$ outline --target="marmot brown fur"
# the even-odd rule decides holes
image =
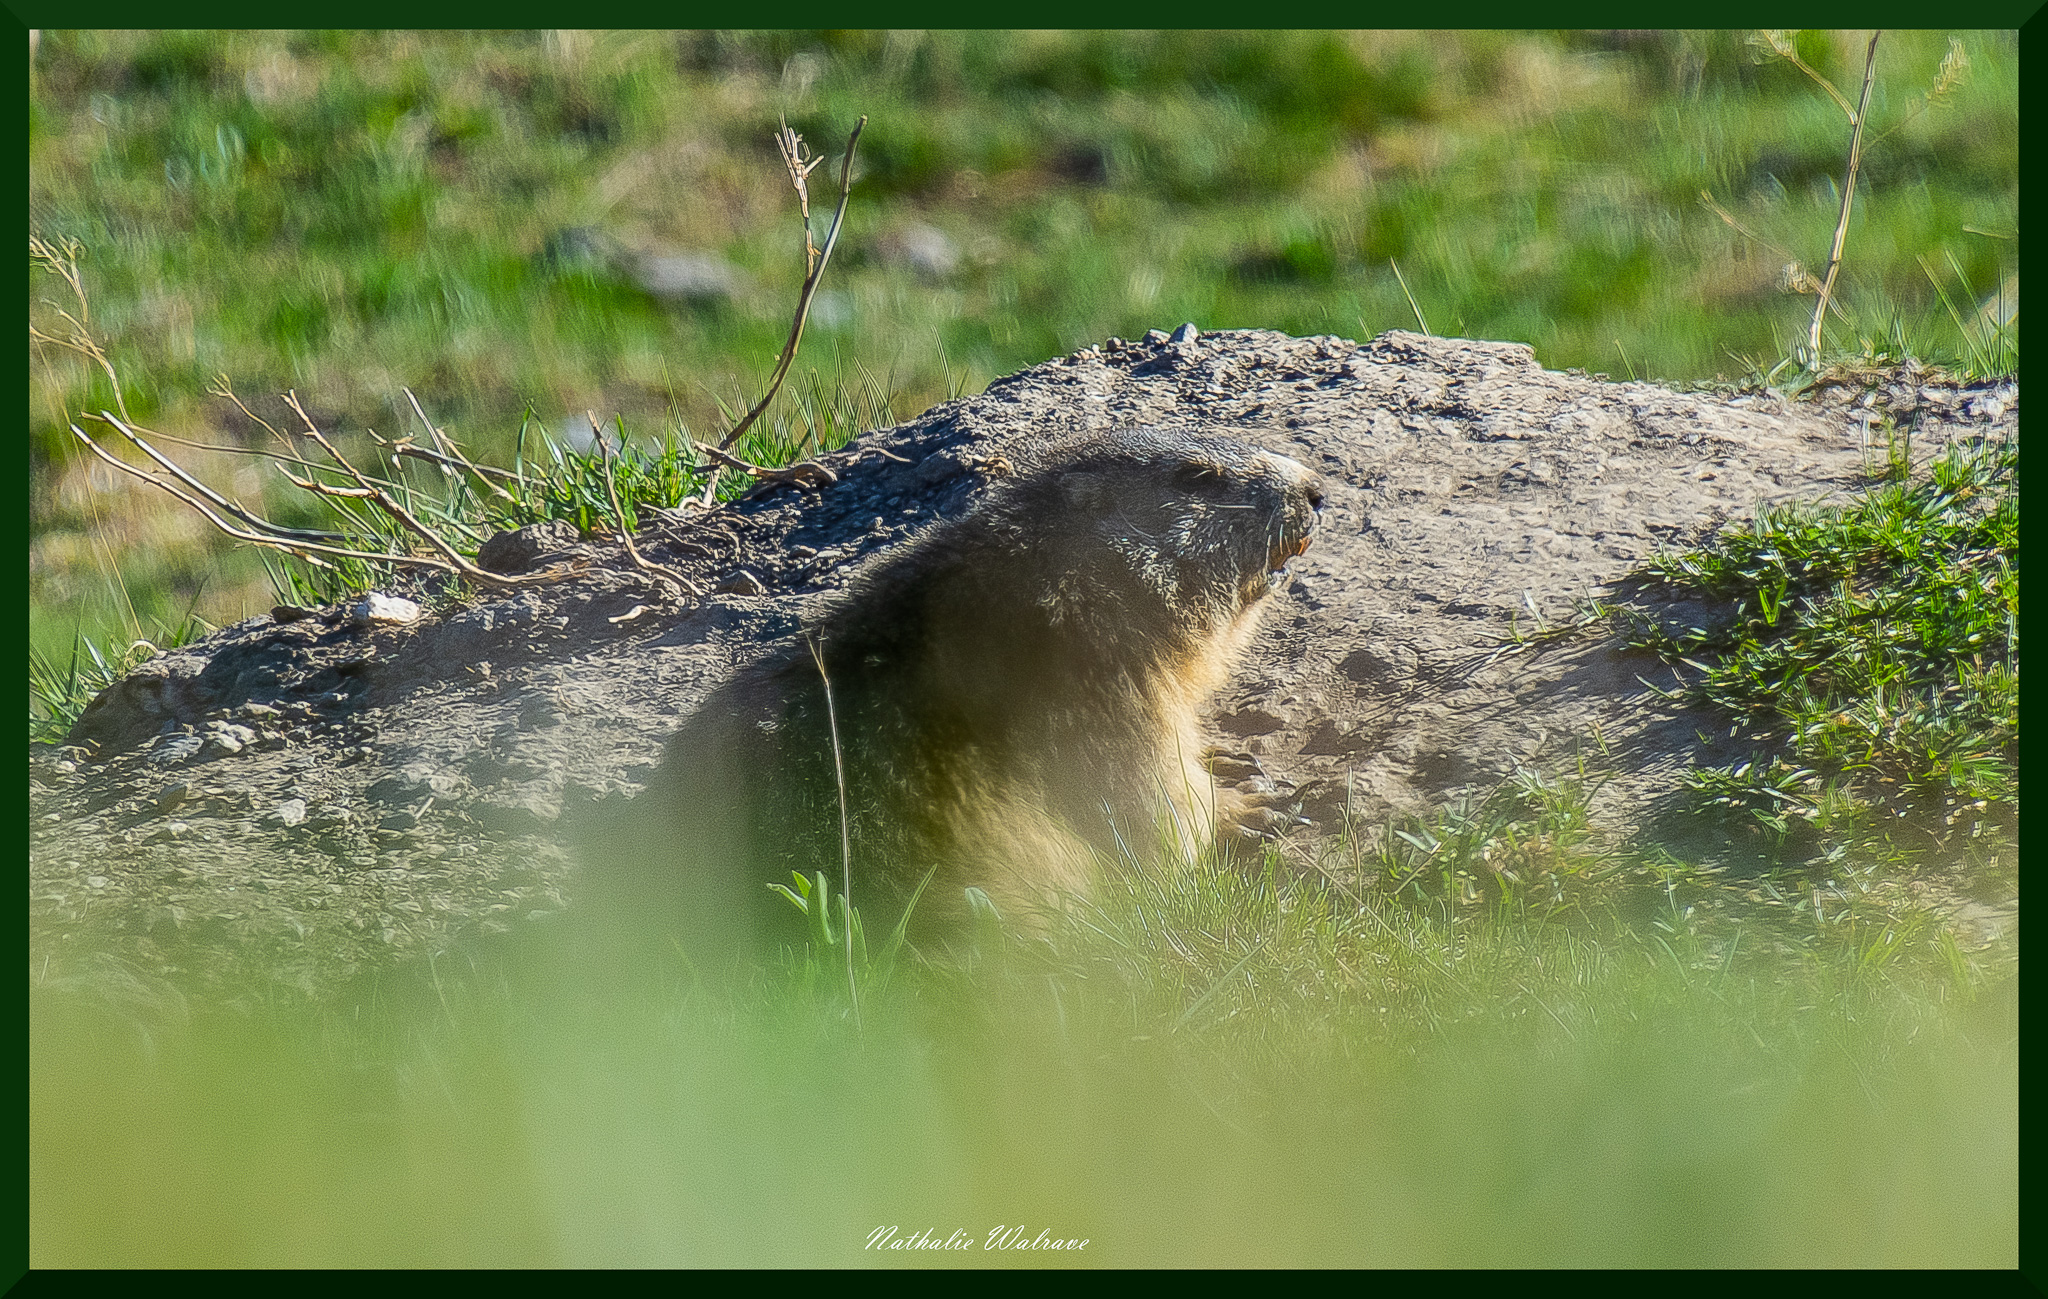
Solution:
[[[1286,562],[1306,548],[1323,498],[1318,479],[1297,462],[1227,438],[1178,431],[1134,430],[1091,436],[1051,455],[1043,469],[996,483],[964,517],[934,526],[861,576],[797,644],[719,687],[671,739],[661,771],[641,801],[655,811],[652,859],[630,863],[644,893],[666,894],[669,927],[688,935],[795,913],[764,886],[823,869],[837,892],[841,877],[841,816],[826,681],[843,763],[855,902],[872,926],[890,927],[927,871],[934,873],[913,924],[941,924],[964,909],[965,887],[981,887],[1007,915],[1025,916],[1064,893],[1085,893],[1098,856],[1201,850],[1214,832],[1217,807],[1196,724],[1199,705],[1224,678]]]

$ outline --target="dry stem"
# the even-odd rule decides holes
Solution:
[[[745,472],[759,481],[769,483],[786,483],[801,487],[819,488],[837,483],[839,477],[834,470],[813,459],[807,459],[779,468],[756,465],[709,444],[693,441],[693,448],[718,462],[720,466]]]
[[[776,139],[798,198],[805,243],[806,273],[788,337],[780,354],[765,394],[718,443],[721,450],[729,449],[759,419],[775,398],[795,357],[815,294],[840,234],[850,196],[851,167],[857,143],[868,118],[862,114],[851,131],[842,161],[842,179],[838,205],[822,249],[812,239],[807,178],[823,159],[806,156],[802,138],[784,123]],[[714,468],[701,498],[708,506],[714,499],[721,471]]]
[[[1869,44],[1860,101],[1852,116],[1853,125],[1847,171],[1843,187],[1842,202],[1829,262],[1810,327],[1808,342],[1808,367],[1818,370],[1823,326],[1841,263],[1861,156],[1863,136],[1873,84],[1876,50],[1882,33],[1881,29],[1872,33]]]
[[[415,414],[426,428],[440,450],[440,454],[430,453],[410,445],[409,440],[393,446],[393,454],[411,454],[438,464],[446,471],[452,462],[466,469],[482,483],[488,491],[505,500],[513,500],[511,494],[490,480],[485,470],[472,463],[463,453],[454,440],[428,418],[415,394],[408,388],[402,388]],[[517,476],[506,471],[493,469],[491,473],[510,481],[517,481]]]
[[[839,801],[842,848],[842,900],[844,911],[842,938],[846,952],[846,977],[856,1025],[861,1021],[853,952],[853,910],[851,898],[851,869],[850,826],[845,775],[836,719],[836,707],[822,650],[818,642],[807,637],[807,643],[819,671],[827,705],[828,723],[835,766],[835,775]],[[824,905],[828,900],[821,889],[817,902]],[[829,906],[825,916],[829,926]]]

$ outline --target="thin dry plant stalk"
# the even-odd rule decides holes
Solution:
[[[1799,56],[1790,31],[1779,29],[1763,30],[1760,35],[1776,55],[1786,59],[1819,85],[1837,104],[1853,122],[1859,119],[1859,111],[1851,108],[1847,100],[1835,86]]]
[[[365,499],[423,541],[439,557],[439,563],[420,556],[387,556],[390,563],[427,563],[486,585],[513,586],[560,580],[568,574],[555,570],[509,577],[481,568],[462,555],[386,491],[378,480],[373,480],[356,469],[314,423],[293,390],[283,398],[304,425],[307,433],[356,485],[347,488],[298,477],[284,470],[286,477],[303,490],[335,499]]]
[[[1808,345],[1808,368],[1818,370],[1823,327],[1841,263],[1861,158],[1864,132],[1873,85],[1876,50],[1882,33],[1881,29],[1871,34],[1866,60],[1866,67],[1859,104],[1852,114],[1853,127],[1846,175],[1843,187],[1841,207],[1829,261],[1809,330]],[[1838,92],[1834,92],[1837,100],[1842,100]]]
[[[439,452],[428,452],[412,445],[408,438],[390,446],[393,454],[412,455],[438,465],[448,472],[452,465],[459,465],[479,480],[489,492],[502,499],[509,501],[514,499],[509,492],[491,480],[487,474],[494,474],[508,481],[517,481],[517,475],[498,469],[486,469],[473,464],[450,436],[427,417],[418,399],[410,388],[401,388],[415,414],[434,440]]]
[[[807,179],[823,158],[806,156],[802,138],[784,123],[776,139],[798,198],[805,243],[806,273],[788,337],[774,367],[766,393],[719,442],[719,450],[729,450],[768,408],[776,396],[794,360],[818,286],[838,240],[850,197],[851,169],[858,140],[868,118],[862,114],[851,131],[842,161],[842,178],[838,204],[822,249],[813,241]],[[723,468],[714,469],[700,498],[707,506],[713,501]]]
[[[692,440],[692,445],[696,450],[717,462],[720,466],[744,472],[763,483],[783,483],[803,487],[821,487],[835,484],[839,477],[834,470],[813,459],[805,459],[780,468],[756,465],[735,456],[717,446]]]
[[[291,531],[272,524],[236,507],[233,512],[262,531],[237,528],[215,513],[204,500],[187,493],[173,483],[130,464],[111,454],[74,423],[70,430],[90,452],[119,471],[153,485],[185,503],[228,537],[288,552],[316,567],[331,568],[320,556],[391,562],[395,558],[387,553],[370,552],[291,537]],[[103,412],[100,421],[109,422],[132,443],[148,450],[134,430]],[[446,568],[434,560],[416,559],[423,566]],[[220,499],[209,491],[208,497]]]
[[[1827,304],[1835,299],[1835,275],[1841,274],[1841,247],[1849,235],[1849,211],[1855,202],[1855,172],[1864,165],[1864,123],[1870,119],[1870,87],[1878,78],[1878,39],[1885,31],[1870,32],[1870,53],[1864,56],[1864,95],[1849,118],[1855,125],[1849,129],[1849,172],[1841,184],[1841,217],[1835,221],[1835,247],[1827,256],[1827,275],[1821,282],[1821,300],[1812,307],[1812,326],[1806,330],[1806,369],[1821,369],[1821,326],[1827,322]],[[1830,86],[1838,101],[1842,93]],[[1800,64],[1811,75],[1812,70]]]
[[[851,869],[850,824],[843,760],[836,719],[836,706],[821,647],[817,640],[807,639],[807,643],[819,672],[827,704],[828,724],[835,767],[835,776],[838,793],[842,847],[842,898],[844,913],[842,936],[845,952],[847,983],[856,1025],[861,1021],[853,952],[853,909],[851,897]],[[821,890],[817,900],[821,905],[829,902]],[[829,905],[826,917],[829,926]]]
[[[205,446],[140,428],[127,411],[118,369],[88,326],[89,308],[77,262],[83,248],[69,239],[53,243],[31,235],[28,251],[35,261],[67,282],[78,305],[77,313],[49,304],[69,330],[63,337],[29,326],[30,340],[63,348],[88,360],[107,377],[118,413],[104,410],[85,418],[107,425],[162,469],[161,475],[138,467],[111,453],[74,421],[69,429],[90,453],[116,470],[160,489],[188,506],[229,538],[284,551],[315,567],[333,569],[330,559],[351,559],[452,572],[484,584],[505,586],[556,580],[565,575],[554,571],[511,577],[482,570],[453,549],[383,489],[391,485],[357,472],[313,423],[293,393],[285,400],[304,422],[309,435],[356,485],[337,486],[282,470],[285,477],[300,489],[329,498],[365,500],[429,544],[434,556],[366,550],[347,545],[346,534],[278,525],[226,498],[160,452],[143,436],[199,447]],[[248,448],[204,448],[271,457],[313,473],[318,467],[300,457]],[[222,383],[214,388],[283,443],[290,444],[274,427],[254,414]]]

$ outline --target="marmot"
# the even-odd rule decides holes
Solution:
[[[1288,560],[1306,550],[1324,498],[1319,479],[1296,461],[1226,438],[1182,431],[1138,429],[1088,437],[1052,452],[1039,470],[995,483],[966,515],[934,526],[864,573],[791,648],[742,672],[707,698],[669,742],[662,768],[640,801],[650,812],[631,909],[687,936],[797,917],[764,886],[823,869],[837,893],[841,877],[841,811],[827,703],[827,679],[843,763],[855,902],[872,928],[887,932],[927,872],[934,876],[912,920],[925,933],[964,912],[966,887],[981,887],[1005,914],[1024,918],[1062,893],[1085,893],[1098,857],[1203,849],[1216,829],[1217,806],[1196,723],[1199,705],[1224,678]]]

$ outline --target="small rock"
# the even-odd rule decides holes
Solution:
[[[1165,345],[1169,340],[1169,336],[1163,331],[1158,329],[1151,329],[1146,332],[1142,341],[1153,346]]]
[[[619,259],[621,269],[644,291],[657,298],[686,301],[714,301],[732,298],[745,290],[746,277],[740,269],[716,254],[697,252],[669,252],[650,251],[629,254]]]
[[[109,878],[103,875],[91,875],[86,877],[85,881],[90,888],[99,889],[106,887],[109,882]]]
[[[1197,341],[1200,336],[1200,330],[1191,322],[1183,324],[1173,332],[1168,341],[1173,344],[1183,346]]]
[[[578,543],[579,535],[574,526],[562,520],[549,520],[512,531],[496,533],[481,545],[475,558],[478,566],[499,574],[514,575],[528,571],[556,557],[563,557]]]
[[[279,803],[271,813],[272,818],[281,824],[288,827],[300,825],[308,819],[308,806],[304,799],[292,798]]]
[[[465,781],[459,773],[442,769],[430,763],[414,762],[407,764],[400,770],[373,783],[366,792],[370,799],[384,805],[413,805],[427,798],[451,799],[463,792]],[[522,709],[522,713],[546,713],[558,719],[562,710],[545,694],[534,696]]]
[[[280,623],[290,623],[304,620],[313,616],[315,611],[294,605],[286,604],[274,605],[271,611],[273,619]]]
[[[1975,395],[1964,403],[1962,410],[1967,417],[1984,422],[1995,422],[2003,417],[2009,404],[2006,395],[2002,391]]]
[[[208,722],[204,738],[205,752],[232,755],[254,744],[258,738],[255,732],[249,728],[221,721]]]
[[[195,734],[175,732],[158,737],[148,752],[149,761],[161,765],[171,765],[191,759],[199,754],[205,742]]]
[[[255,720],[282,717],[282,710],[272,706],[251,701],[245,704],[237,711],[237,715],[245,720]]]
[[[418,604],[406,598],[390,596],[377,592],[370,592],[350,607],[349,618],[353,626],[364,627],[387,625],[406,625],[418,620],[424,613]]]
[[[762,581],[748,570],[741,569],[714,589],[719,593],[755,596],[767,594],[767,588]]]

